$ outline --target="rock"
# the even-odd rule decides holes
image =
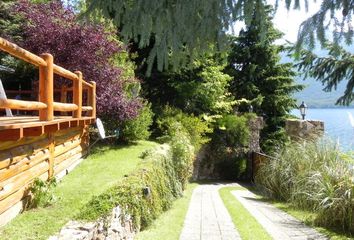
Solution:
[[[300,139],[315,139],[323,135],[324,131],[324,123],[323,121],[311,120],[290,119],[286,121],[285,129],[287,133],[291,138],[295,140]]]
[[[59,240],[87,240],[92,239],[96,230],[96,224],[94,223],[82,223],[75,221],[69,221],[61,230],[59,234],[57,236],[53,236],[48,239],[52,240],[56,239]]]
[[[129,240],[134,238],[136,230],[133,227],[133,223],[130,215],[124,214],[119,206],[115,207],[109,216],[103,219],[100,219],[95,222],[86,222],[86,223],[75,221],[69,221],[61,230],[58,235],[49,237],[49,240]]]

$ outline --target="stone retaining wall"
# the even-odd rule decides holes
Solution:
[[[129,215],[125,215],[119,206],[114,208],[109,216],[105,218],[100,219],[95,222],[86,222],[70,221],[60,230],[59,234],[50,237],[49,240],[130,240],[134,239],[136,231],[133,227],[132,219]]]
[[[286,122],[286,124],[285,129],[287,133],[293,140],[300,139],[307,139],[316,138],[323,135],[324,131],[324,121],[312,120],[311,120],[289,119]]]

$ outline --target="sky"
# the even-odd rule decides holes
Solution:
[[[319,10],[321,2],[320,0],[314,1],[309,1],[309,6],[308,11],[305,10],[305,6],[301,6],[300,10],[291,9],[288,11],[285,6],[285,1],[279,0],[279,6],[274,18],[273,22],[277,29],[281,31],[285,34],[284,39],[294,43],[297,39],[297,35],[300,24],[305,20],[310,17]],[[275,0],[266,1],[274,6]],[[305,1],[299,1],[303,3]]]
[[[281,44],[287,41],[295,43],[297,39],[297,35],[300,24],[307,19],[317,12],[320,8],[321,0],[309,0],[309,6],[308,11],[305,10],[305,6],[301,5],[301,9],[291,9],[288,11],[285,6],[285,0],[279,0],[279,5],[274,17],[273,22],[276,28],[285,34],[282,40],[275,42]],[[237,22],[234,26],[234,30],[233,34],[237,35],[240,30],[245,26],[243,22]],[[267,3],[273,6],[275,5],[276,0],[267,0]],[[304,0],[299,2],[304,3]]]

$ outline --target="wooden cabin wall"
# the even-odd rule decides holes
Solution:
[[[23,210],[29,196],[29,187],[35,178],[46,180],[56,176],[60,178],[67,174],[67,172],[78,164],[86,153],[89,145],[88,126],[77,126],[79,127],[70,128],[51,133],[44,134],[37,137],[25,137],[18,141],[12,141],[0,142],[0,226],[5,224]]]

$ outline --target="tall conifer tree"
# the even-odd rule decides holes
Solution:
[[[282,33],[274,28],[272,21],[272,8],[267,5],[267,17],[262,19],[258,17],[255,10],[253,15],[252,24],[245,29],[241,30],[238,37],[233,38],[232,45],[232,49],[229,56],[229,65],[226,72],[233,77],[231,84],[231,91],[236,99],[245,98],[249,100],[259,99],[253,107],[255,112],[259,115],[263,116],[265,121],[265,126],[261,133],[263,150],[270,151],[273,147],[282,143],[287,139],[283,129],[286,118],[290,110],[296,106],[296,102],[292,94],[302,89],[302,85],[295,85],[293,78],[295,75],[291,63],[280,63],[280,53],[285,50],[284,47],[273,43],[282,37]],[[265,36],[259,35],[261,31]]]

